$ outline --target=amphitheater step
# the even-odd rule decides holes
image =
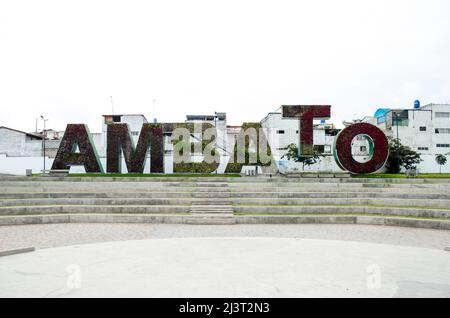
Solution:
[[[210,215],[204,214],[206,215],[197,216],[199,215],[192,216],[186,219],[186,223],[188,224],[203,225],[229,225],[236,224],[236,220],[234,216],[224,216]]]
[[[198,183],[198,192],[197,188],[191,205],[190,212],[192,216],[188,222],[191,224],[235,224],[235,220],[233,214],[234,210],[230,199],[230,195],[227,183]]]
[[[420,183],[373,181],[368,179],[360,180],[351,179],[345,182],[321,179],[314,181],[279,179],[274,180],[239,178],[232,180],[219,179],[213,180],[180,179],[176,181],[166,179],[157,181],[156,179],[129,181],[106,179],[101,181],[84,179],[44,180],[35,181],[35,177],[21,180],[0,180],[0,224],[10,222],[14,219],[34,223],[55,221],[66,222],[139,222],[206,224],[264,223],[319,222],[355,222],[355,220],[378,219],[382,220],[395,218],[408,220],[412,218],[423,219],[432,219],[436,224],[450,219],[450,183],[424,182]]]

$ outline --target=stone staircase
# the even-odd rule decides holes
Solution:
[[[234,212],[229,189],[227,183],[219,182],[204,182],[202,183],[198,182],[192,196],[192,201],[190,209],[190,212],[192,216],[188,221],[189,224],[214,224],[218,225],[227,224],[235,224]]]
[[[136,177],[82,177],[44,177],[0,177],[0,225],[16,224],[65,223],[160,223],[183,224],[284,224],[316,223],[327,224],[367,224],[407,226],[450,230],[450,179],[403,179],[341,178],[277,178],[169,177]]]

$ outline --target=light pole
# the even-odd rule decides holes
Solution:
[[[396,123],[397,139],[397,141],[401,140],[399,138],[399,127],[398,118],[398,114],[396,113],[394,113],[396,120],[395,119]]]
[[[396,163],[397,169],[400,169],[400,157],[399,150],[400,146],[399,131],[399,126],[398,113],[393,113],[395,117],[396,127],[397,136],[396,141]]]
[[[43,128],[43,143],[42,141],[43,149],[43,173],[45,173],[46,166],[45,159],[46,154],[45,153],[45,147],[46,129],[46,121],[49,119],[45,119],[41,114],[41,119],[42,117],[44,127]]]

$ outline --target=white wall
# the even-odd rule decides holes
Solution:
[[[317,164],[309,166],[305,166],[303,171],[302,163],[297,163],[293,161],[285,160],[279,160],[276,162],[279,170],[282,173],[290,173],[313,172],[344,172],[336,163],[333,156],[324,156]]]
[[[32,169],[34,173],[40,173],[43,168],[43,157],[8,157],[4,154],[0,154],[0,173],[8,174],[21,175],[26,175],[26,169]],[[46,169],[50,169],[50,168],[53,163],[53,158],[46,158]]]
[[[4,128],[0,128],[0,154],[5,154],[9,156],[40,156],[42,148],[42,141],[40,140],[31,139],[23,133],[18,132],[8,129]]]
[[[435,159],[435,155],[421,155],[421,158],[425,161],[422,161],[417,167],[420,173],[440,173],[439,168],[440,166],[436,163]],[[447,155],[447,161],[446,165],[441,166],[442,168],[442,173],[450,173],[450,155]]]

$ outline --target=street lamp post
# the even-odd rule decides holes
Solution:
[[[396,139],[396,168],[399,169],[400,169],[400,157],[399,150],[400,146],[399,131],[399,126],[398,113],[393,113],[395,117],[396,127],[397,138]]]
[[[41,119],[42,117],[44,127],[43,128],[43,137],[42,141],[43,153],[43,173],[45,173],[46,167],[46,161],[45,159],[46,155],[45,150],[46,150],[45,146],[46,130],[46,121],[49,119],[45,119],[41,114]]]
[[[398,115],[399,114],[395,113],[396,123],[397,139],[398,142],[399,140],[399,126],[398,119]]]

